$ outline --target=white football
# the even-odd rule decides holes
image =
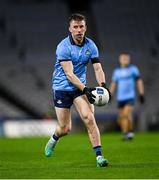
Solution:
[[[96,87],[96,90],[94,90],[93,89],[92,94],[96,96],[95,100],[94,105],[98,106],[102,106],[106,105],[109,101],[109,94],[108,90],[104,88],[99,86],[100,87]]]

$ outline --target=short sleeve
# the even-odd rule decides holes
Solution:
[[[140,74],[139,70],[136,66],[132,66],[132,69],[133,75],[136,80],[140,78]]]
[[[112,81],[117,82],[118,78],[117,76],[117,72],[118,71],[114,70],[112,76]]]
[[[70,52],[69,47],[64,45],[65,44],[60,44],[57,46],[56,53],[56,58],[60,61],[71,60]]]
[[[92,50],[91,59],[98,58],[99,58],[99,52],[97,47],[93,41],[92,44],[91,48]]]

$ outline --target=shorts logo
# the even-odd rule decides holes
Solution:
[[[57,100],[57,104],[62,104],[62,101],[61,100]]]

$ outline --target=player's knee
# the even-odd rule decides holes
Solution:
[[[87,127],[89,127],[93,125],[94,125],[94,114],[92,113],[88,113],[85,121]]]
[[[86,121],[87,120],[91,119],[93,115],[94,114],[90,111],[91,112],[86,112],[83,114],[82,115],[82,119]]]
[[[125,113],[123,113],[123,114],[119,116],[119,120],[128,119],[129,115]]]

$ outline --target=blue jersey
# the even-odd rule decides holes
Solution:
[[[58,45],[56,51],[56,62],[54,68],[53,78],[52,81],[53,83],[52,88],[55,90],[61,90],[68,91],[72,91],[77,89],[67,78],[63,69],[60,63],[62,61],[72,61],[74,74],[76,75],[83,84],[86,84],[86,75],[87,65],[90,60],[97,58],[99,57],[98,49],[95,44],[92,40],[86,37],[84,39],[83,43],[80,45],[76,45],[73,40],[72,36],[70,35],[61,41]]]
[[[117,99],[118,101],[122,101],[130,99],[135,99],[135,95],[136,95],[135,91],[136,85],[136,80],[140,78],[140,74],[138,69],[137,67],[133,65],[129,65],[129,66],[122,68],[119,67],[115,69],[113,73],[112,80],[113,81],[117,84]]]

